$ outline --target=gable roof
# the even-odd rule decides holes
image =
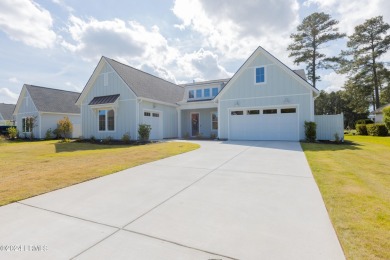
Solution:
[[[304,73],[304,70],[293,70],[283,63],[278,59],[263,48],[260,45],[250,56],[238,70],[229,81],[224,88],[223,90],[218,93],[218,95],[213,99],[216,100],[220,97],[222,93],[226,92],[227,90],[239,76],[247,65],[259,54],[262,53],[268,58],[272,60],[289,74],[303,85],[314,92],[314,93],[319,94],[319,90],[315,88],[308,82],[307,83],[306,77]]]
[[[384,108],[389,107],[390,107],[390,103],[385,105],[384,105],[380,107],[373,111],[374,114],[381,114],[382,113]]]
[[[31,97],[38,111],[42,112],[65,113],[78,114],[80,113],[80,108],[74,104],[77,100],[80,93],[62,90],[43,87],[24,84]]]
[[[134,93],[138,97],[143,98],[170,103],[174,104],[183,99],[184,93],[184,88],[180,86],[155,76],[119,62],[109,58],[103,57],[107,62],[117,73]]]
[[[0,103],[0,113],[3,119],[6,120],[13,120],[13,112],[16,106],[17,105],[11,104]]]

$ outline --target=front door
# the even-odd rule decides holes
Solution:
[[[194,137],[199,135],[199,113],[192,113],[191,116],[191,135]]]

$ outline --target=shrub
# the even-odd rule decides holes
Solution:
[[[113,139],[111,136],[106,136],[108,137],[104,138],[103,142],[106,144],[110,144]]]
[[[338,133],[336,132],[334,135],[335,144],[336,143],[340,143],[340,141],[341,141]]]
[[[18,134],[18,131],[16,127],[11,127],[7,129],[7,132],[10,139],[16,139]]]
[[[130,143],[131,138],[129,132],[126,132],[122,137],[122,141],[127,144]]]
[[[356,133],[359,135],[368,135],[367,131],[366,124],[356,124],[355,129],[356,127]]]
[[[57,130],[60,136],[64,138],[68,138],[69,137],[73,130],[73,125],[67,116],[57,122]]]
[[[53,133],[50,127],[49,130],[48,128],[45,134],[45,139],[48,140],[52,138],[52,133]]]
[[[210,135],[210,139],[212,139],[212,140],[216,139],[217,135],[215,133],[211,133]]]
[[[90,138],[90,140],[92,143],[96,142],[96,138],[92,135]]]
[[[375,136],[387,136],[388,132],[387,128],[386,128],[385,124],[367,124],[366,127],[368,135]]]
[[[388,130],[390,131],[390,107],[387,107],[383,109],[383,121]]]
[[[304,125],[305,129],[305,133],[306,141],[311,142],[315,142],[316,138],[316,124],[315,122],[305,121]]]
[[[139,139],[142,141],[148,141],[150,136],[150,132],[152,129],[150,125],[144,124],[140,124],[138,129]]]
[[[188,132],[186,132],[183,137],[185,138],[183,139],[189,139],[189,137],[190,137]]]
[[[357,124],[365,124],[363,125],[370,124],[375,124],[373,123],[375,122],[370,119],[362,119],[355,121],[355,128]]]

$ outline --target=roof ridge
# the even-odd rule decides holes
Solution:
[[[179,87],[182,88],[183,88],[183,87],[175,83],[169,81],[165,79],[159,77],[152,74],[136,68],[134,67],[123,63],[108,57],[102,56],[105,58],[120,64],[122,65],[138,71],[148,75],[164,81]]]
[[[24,84],[27,86],[33,87],[46,89],[60,91],[73,93],[80,94],[80,92],[65,90],[54,88],[40,86],[29,84]]]

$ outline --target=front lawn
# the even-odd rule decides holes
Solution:
[[[73,142],[69,143],[61,143],[57,141],[17,142],[0,141],[0,206],[16,201],[61,188],[95,178],[117,172],[121,170],[149,162],[186,152],[199,148],[197,144],[181,142],[170,142],[135,146],[115,145],[103,145]]]
[[[352,136],[345,136],[346,144],[331,144],[301,143],[304,150],[315,179],[318,185],[330,216],[347,259],[390,259],[390,137]]]

